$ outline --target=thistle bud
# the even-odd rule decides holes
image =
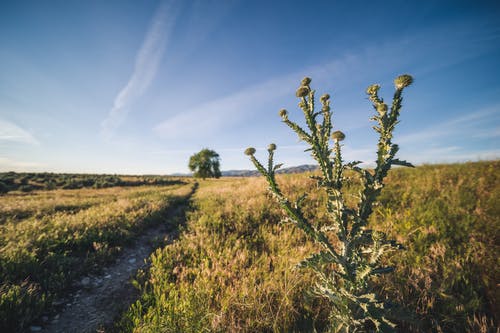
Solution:
[[[276,148],[276,144],[272,143],[268,146],[268,150],[271,151],[272,151],[276,150],[277,146]]]
[[[377,111],[381,114],[385,114],[387,112],[388,108],[387,104],[383,103],[377,105]]]
[[[380,89],[380,85],[376,84],[372,84],[374,85],[371,85],[367,88],[366,93],[369,95],[373,95],[377,94],[378,90]]]
[[[324,103],[330,99],[330,95],[329,94],[325,94],[321,96],[320,99],[321,102]]]
[[[339,131],[336,131],[332,133],[332,139],[335,141],[340,142],[338,141],[343,141],[345,138],[345,134],[343,132]]]
[[[413,80],[412,76],[405,74],[397,77],[394,81],[394,82],[396,89],[402,89],[412,84]]]
[[[296,94],[297,97],[303,97],[307,96],[310,90],[307,86],[302,86],[297,89]]]
[[[252,156],[254,155],[256,151],[255,148],[251,147],[248,148],[244,151],[245,155]]]
[[[287,117],[288,113],[286,109],[281,109],[279,112],[280,117],[285,118]]]
[[[309,86],[310,82],[311,82],[311,78],[307,77],[304,77],[301,82],[301,85],[304,86]]]

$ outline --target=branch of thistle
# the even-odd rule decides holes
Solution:
[[[299,204],[300,199],[294,207],[281,191],[275,179],[275,174],[276,166],[272,166],[273,153],[277,145],[271,144],[268,149],[269,154],[268,171],[255,157],[255,148],[247,148],[244,153],[249,156],[256,169],[265,177],[269,185],[269,189],[277,199],[277,200],[285,211],[290,219],[295,224],[309,236],[323,246],[335,260],[335,262],[342,266],[345,270],[346,266],[345,261],[337,252],[332,245],[327,236],[313,225],[304,217]]]
[[[410,75],[402,75],[395,79],[395,84],[396,88],[390,112],[388,112],[388,107],[378,95],[379,85],[376,84],[369,86],[366,92],[369,96],[377,113],[372,119],[376,121],[379,126],[374,126],[375,131],[379,133],[376,166],[373,177],[368,171],[355,167],[350,168],[362,175],[363,186],[358,207],[358,213],[356,218],[356,222],[351,231],[351,235],[355,236],[367,224],[367,220],[372,212],[373,204],[384,186],[383,182],[392,165],[397,165],[413,167],[410,163],[403,161],[394,158],[399,149],[398,145],[392,143],[393,131],[398,120],[402,104],[402,91],[414,81]]]
[[[333,180],[332,169],[332,164],[330,160],[331,151],[329,147],[330,132],[332,128],[329,101],[330,96],[327,93],[320,98],[322,105],[322,111],[316,114],[314,110],[314,91],[309,86],[311,79],[307,77],[302,80],[301,85],[296,92],[296,96],[300,98],[299,107],[303,110],[306,121],[311,134],[306,134],[308,140],[304,140],[310,145],[311,154],[318,163],[323,174],[324,179],[318,182],[319,186],[326,188],[330,187]],[[304,135],[304,131],[299,127],[297,131],[298,125],[289,121],[286,110],[283,110],[279,112],[283,121],[296,132],[301,140]],[[323,115],[323,120],[322,125],[317,124],[316,117],[321,114]]]
[[[329,147],[330,133],[332,128],[329,101],[330,96],[327,93],[320,98],[322,105],[322,112],[318,113],[314,113],[314,91],[309,86],[311,79],[306,77],[302,80],[301,85],[296,92],[296,96],[302,99],[298,105],[302,108],[308,126],[311,132],[308,142],[311,148],[313,158],[317,161],[323,174],[323,179],[318,179],[318,185],[326,190],[329,199],[327,209],[329,214],[333,219],[338,228],[338,236],[344,243],[344,248],[348,247],[347,236],[347,221],[343,197],[341,192],[344,166],[342,164],[341,151],[339,142],[343,140],[345,136],[342,132],[337,131],[332,134],[332,138],[336,142],[333,151],[335,155],[332,162],[331,155],[332,151]],[[286,111],[279,112],[285,123],[289,123]],[[321,114],[323,115],[323,120],[322,125],[317,124],[316,117]],[[302,134],[296,131],[300,138]],[[334,201],[335,205],[330,204]]]

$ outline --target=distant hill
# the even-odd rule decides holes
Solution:
[[[307,172],[314,171],[317,169],[317,165],[301,165],[297,166],[279,169],[276,173],[287,174],[291,174]],[[259,172],[256,170],[230,170],[226,171],[222,171],[222,176],[227,177],[245,177],[260,176]]]

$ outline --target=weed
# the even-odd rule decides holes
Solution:
[[[259,172],[266,177],[270,191],[286,213],[289,221],[304,231],[309,237],[322,246],[322,250],[302,261],[299,266],[311,268],[317,275],[318,281],[316,292],[330,301],[332,328],[335,332],[378,331],[391,332],[396,325],[388,318],[394,317],[397,309],[390,301],[382,300],[372,289],[369,282],[376,276],[393,272],[395,267],[381,265],[381,258],[386,252],[402,247],[396,241],[388,239],[385,233],[367,228],[376,201],[384,186],[384,180],[393,165],[408,166],[413,167],[410,163],[395,158],[399,148],[392,142],[393,132],[398,122],[402,104],[402,91],[414,81],[410,75],[401,75],[394,80],[396,88],[390,110],[378,95],[379,85],[372,85],[366,90],[377,114],[372,119],[378,124],[373,128],[379,134],[376,165],[373,171],[359,167],[360,161],[345,163],[342,158],[340,142],[346,138],[341,131],[333,131],[330,107],[330,97],[327,93],[320,98],[322,106],[321,111],[315,111],[315,91],[310,88],[311,78],[304,78],[295,95],[300,99],[299,106],[303,110],[308,131],[289,119],[287,110],[281,110],[280,115],[284,123],[297,133],[298,137],[310,146],[308,150],[319,165],[321,176],[313,176],[319,188],[325,191],[327,197],[326,210],[331,223],[320,227],[305,216],[303,210],[304,194],[293,203],[283,194],[276,180],[275,173],[281,164],[275,165],[273,160],[276,144],[271,144],[268,148],[269,157],[266,169],[255,157],[255,148],[249,148],[245,151]],[[361,187],[356,207],[350,207],[345,204],[343,188],[349,180],[345,175],[346,169],[356,173],[361,181]],[[334,140],[334,147],[330,148],[330,139]],[[334,234],[336,241],[331,241]]]

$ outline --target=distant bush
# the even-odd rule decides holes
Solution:
[[[18,189],[19,191],[24,192],[30,192],[34,190],[34,188],[30,185],[21,185]]]
[[[3,182],[0,181],[0,194],[4,194],[8,192],[9,190],[8,186]]]

